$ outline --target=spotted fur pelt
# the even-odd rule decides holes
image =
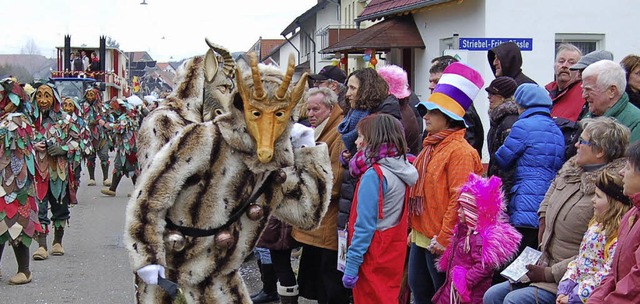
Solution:
[[[126,210],[125,242],[134,272],[145,265],[154,264],[164,265],[168,279],[178,283],[190,303],[252,303],[238,270],[245,258],[252,253],[258,238],[271,214],[292,225],[305,229],[313,229],[318,225],[328,206],[332,180],[332,174],[327,148],[325,144],[293,150],[289,136],[293,121],[275,144],[275,154],[269,163],[261,163],[257,160],[254,141],[246,130],[240,97],[235,92],[233,78],[219,69],[212,81],[208,81],[203,63],[203,57],[195,57],[184,65],[178,90],[168,99],[167,103],[145,118],[139,134],[139,155],[142,171]],[[186,237],[187,245],[181,252],[174,252],[165,247],[163,237],[167,218],[177,225],[205,229],[213,229],[224,225],[229,217],[260,185],[263,178],[275,169],[287,175],[285,181],[266,183],[265,192],[255,201],[264,209],[264,216],[255,222],[245,214],[228,228],[235,241],[227,248],[216,247],[214,236],[196,238]],[[136,276],[137,291],[136,298],[139,303],[170,303],[170,297],[156,285],[147,285]]]

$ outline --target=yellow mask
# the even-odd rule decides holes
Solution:
[[[244,106],[244,115],[248,132],[256,142],[258,159],[262,163],[270,162],[273,156],[275,143],[286,129],[289,123],[292,110],[296,105],[304,92],[307,76],[306,72],[291,90],[289,88],[295,67],[295,59],[292,54],[289,59],[287,71],[281,82],[273,81],[280,78],[265,74],[265,79],[271,79],[263,82],[257,63],[256,54],[250,53],[250,63],[253,85],[247,84],[240,71],[236,71],[236,79],[239,93],[242,98]]]
[[[54,98],[54,94],[53,89],[48,85],[44,84],[39,86],[36,92],[35,96],[37,105],[42,109],[46,110],[51,108],[53,104]]]
[[[62,105],[63,110],[68,113],[73,113],[75,108],[75,105],[72,99],[70,98],[65,98]]]

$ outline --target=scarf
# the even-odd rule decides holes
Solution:
[[[340,123],[338,126],[338,131],[342,136],[343,143],[344,143],[347,150],[353,153],[356,149],[355,145],[355,141],[358,136],[356,127],[358,122],[369,114],[369,111],[361,110],[351,109]]]
[[[423,148],[415,160],[414,165],[419,173],[417,183],[412,187],[409,202],[409,212],[414,215],[421,215],[423,211],[424,198],[425,196],[424,189],[426,185],[426,177],[427,166],[429,163],[432,156],[432,152],[439,143],[458,129],[453,129],[449,128],[434,134],[429,133],[423,141]]]
[[[381,159],[388,157],[394,157],[398,156],[398,151],[396,147],[390,144],[382,144],[377,155],[373,155],[372,156],[373,152],[367,148],[363,150],[357,152],[351,160],[349,164],[349,169],[350,173],[353,177],[358,178],[369,168],[375,163],[376,163]]]

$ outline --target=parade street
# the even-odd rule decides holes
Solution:
[[[1,303],[19,304],[24,303],[45,303],[54,304],[71,303],[75,304],[82,303],[100,304],[105,303],[134,303],[133,272],[130,267],[127,254],[122,241],[126,205],[128,200],[127,194],[134,189],[130,179],[124,177],[119,185],[116,197],[109,197],[99,193],[103,182],[98,178],[96,186],[87,186],[88,174],[84,171],[78,195],[79,204],[71,209],[71,219],[67,228],[63,242],[65,256],[49,256],[48,260],[38,261],[30,259],[33,281],[28,284],[16,286],[7,284],[9,279],[17,269],[13,251],[9,245],[5,247],[1,262],[0,293],[2,297]],[[261,285],[255,260],[251,259],[244,264],[241,271],[251,294],[260,291]],[[31,255],[39,247],[34,240],[30,248]],[[95,176],[101,176],[101,171],[97,168]],[[52,238],[50,235],[48,241],[50,251]],[[302,299],[300,303],[310,303]]]

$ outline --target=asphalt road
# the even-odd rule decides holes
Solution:
[[[99,177],[96,186],[87,186],[88,175],[85,170],[81,179],[81,184],[78,194],[79,204],[72,208],[69,226],[65,230],[63,245],[65,249],[65,256],[51,256],[45,261],[30,260],[33,279],[31,283],[19,286],[8,285],[8,280],[16,271],[17,267],[11,246],[5,246],[0,265],[2,276],[0,280],[0,304],[39,303],[59,304],[64,303],[89,303],[93,304],[110,303],[134,303],[133,273],[130,267],[127,253],[122,242],[125,209],[128,199],[127,194],[133,190],[131,179],[123,178],[118,188],[116,197],[105,196],[99,192],[103,187]],[[251,294],[258,292],[262,288],[255,260],[250,258],[241,268],[241,272]],[[30,247],[31,255],[38,248],[36,241]],[[316,302],[300,298],[300,303],[313,303]],[[53,235],[47,238],[50,250]],[[96,176],[102,176],[100,168],[96,168]]]

